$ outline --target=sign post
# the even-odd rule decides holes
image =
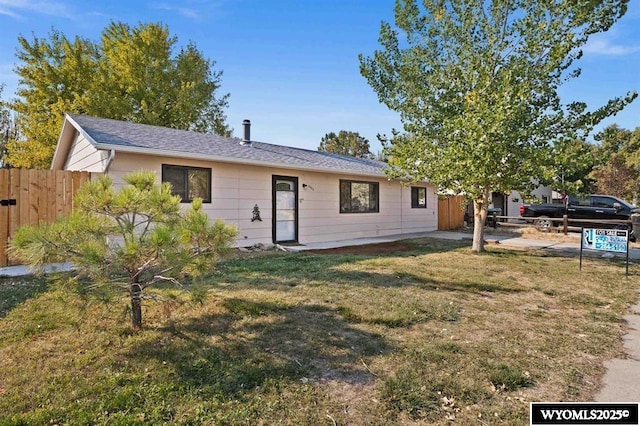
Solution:
[[[628,278],[629,262],[629,251],[628,230],[612,229],[605,229],[583,228],[582,231],[582,241],[580,249],[580,270],[582,265],[582,257],[583,249],[612,252],[617,253],[626,253],[626,275]]]

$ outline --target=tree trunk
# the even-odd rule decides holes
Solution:
[[[130,291],[132,315],[132,325],[135,330],[142,330],[142,316],[141,301],[142,291],[141,287],[139,283],[130,283]]]
[[[472,251],[479,253],[484,251],[484,233],[487,216],[489,200],[489,191],[485,190],[481,199],[477,199],[473,201],[474,209],[474,227],[472,247]]]

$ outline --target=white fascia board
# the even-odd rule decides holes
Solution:
[[[69,116],[65,114],[65,118],[58,137],[55,151],[51,162],[50,169],[54,170],[55,166],[56,158],[59,153],[61,145],[62,140],[66,126],[67,120],[69,120]],[[65,162],[66,164],[66,159]]]
[[[88,141],[98,149],[98,145],[100,145],[86,132],[85,132],[83,128],[77,123],[68,115],[66,115],[66,120],[68,120],[76,129],[80,134],[84,136],[87,141]]]
[[[76,131],[81,134],[93,145],[97,145],[94,139],[89,136],[68,114],[65,114],[65,118],[59,135],[58,140],[51,164],[50,169],[54,170],[58,162],[63,170],[67,162],[71,147],[74,142],[74,138],[72,134],[66,139],[64,139],[65,134],[68,130],[70,125]],[[58,155],[64,155],[65,159],[60,159]]]

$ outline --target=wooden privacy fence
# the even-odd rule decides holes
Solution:
[[[438,230],[451,230],[463,227],[465,212],[463,206],[465,200],[463,196],[450,196],[446,198],[439,198],[438,203]]]
[[[0,267],[15,264],[14,260],[9,258],[7,250],[8,243],[15,232],[22,225],[36,225],[42,222],[51,223],[59,216],[68,214],[72,211],[74,195],[81,184],[90,179],[90,174],[86,172],[79,172],[44,170],[14,169],[0,169]]]

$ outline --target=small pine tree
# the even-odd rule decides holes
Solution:
[[[180,197],[172,195],[170,183],[158,185],[154,172],[140,171],[125,176],[126,185],[116,192],[109,176],[102,176],[97,180],[88,182],[79,189],[75,199],[76,209],[70,216],[58,218],[53,224],[42,224],[38,227],[26,226],[19,229],[11,242],[11,249],[19,259],[38,268],[49,262],[70,261],[75,264],[79,276],[86,278],[95,285],[113,285],[124,288],[130,296],[133,328],[138,330],[142,329],[142,301],[145,289],[158,282],[167,281],[178,283],[180,278],[186,275],[194,276],[211,269],[221,254],[230,247],[237,233],[236,229],[219,220],[211,224],[202,209],[202,199],[195,199],[186,213],[180,207]]]

